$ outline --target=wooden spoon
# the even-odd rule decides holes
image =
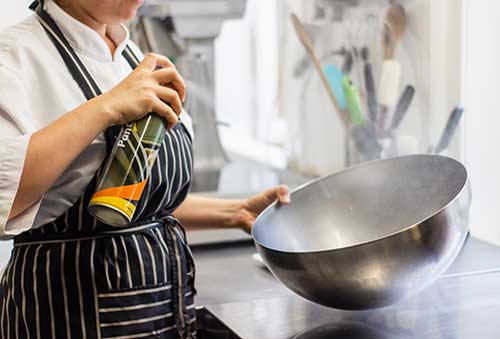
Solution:
[[[400,65],[395,59],[395,51],[405,32],[407,23],[406,12],[402,5],[393,3],[388,10],[384,22],[383,40],[384,56],[384,62],[382,65],[382,72],[379,89],[379,98],[380,108],[378,116],[378,134],[384,134],[389,107],[393,105],[397,99],[397,91],[399,87],[400,69]]]
[[[403,6],[399,4],[392,4],[389,8],[386,14],[385,20],[384,35],[384,59],[394,59],[395,55],[395,51],[398,44],[402,38],[406,30],[407,20],[406,14],[405,10]]]
[[[312,40],[306,31],[303,25],[299,19],[296,14],[292,13],[291,18],[294,28],[299,39],[305,48],[311,60],[317,71],[319,76],[338,115],[341,121],[347,129],[351,126],[350,122],[349,117],[346,111],[341,110],[338,104],[334,94],[324,73],[319,60],[315,52],[314,47]]]

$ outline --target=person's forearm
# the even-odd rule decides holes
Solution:
[[[182,101],[185,97],[185,85],[182,78],[168,58],[154,54],[148,54],[134,71],[111,90],[89,101],[61,117],[46,127],[33,134],[28,145],[23,169],[18,190],[13,205],[9,214],[9,219],[14,218],[32,205],[41,198],[86,147],[102,132],[109,126],[113,124],[125,124],[131,121],[137,121],[150,112],[155,112],[164,118],[170,127],[176,124],[182,111]],[[158,66],[163,66],[162,70],[155,71]]]
[[[31,136],[28,146],[22,173],[19,186],[9,217],[10,220],[23,212],[41,198],[84,149],[104,130],[110,125],[110,118],[99,101],[94,99],[87,102],[56,120],[46,127],[36,132]]]
[[[182,222],[185,227],[191,230],[202,229],[229,228],[236,228],[241,225],[241,221],[237,219],[243,206],[243,201],[237,200],[229,200],[195,196],[189,195],[182,205],[172,214]]]

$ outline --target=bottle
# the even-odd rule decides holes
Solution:
[[[102,222],[115,227],[123,227],[129,225],[132,221],[150,174],[152,168],[156,160],[160,148],[164,139],[167,125],[166,121],[154,112],[139,120],[128,124],[123,127],[107,161],[95,192],[88,205],[88,211],[96,218]]]

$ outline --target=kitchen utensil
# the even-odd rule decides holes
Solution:
[[[414,86],[408,85],[403,92],[396,106],[390,128],[391,132],[392,131],[398,128],[404,116],[408,110],[413,98],[415,91]]]
[[[321,67],[320,62],[315,52],[313,43],[299,19],[296,15],[292,13],[291,18],[294,28],[299,39],[305,48],[308,53],[310,58],[313,63],[324,86],[327,90],[327,93],[341,121],[345,126],[349,126],[349,118],[347,114],[344,110],[341,110],[333,93],[330,87],[327,79]]]
[[[297,16],[292,13],[291,16],[291,21],[300,40],[308,52],[332,103],[341,121],[348,132],[350,132],[356,146],[360,153],[368,160],[378,159],[383,149],[377,141],[373,126],[366,124],[353,126],[346,111],[341,110],[338,104],[334,94],[322,69],[320,63],[315,54],[313,46],[310,39],[304,29],[302,24]]]
[[[377,120],[378,112],[378,104],[377,95],[375,87],[375,83],[373,73],[373,68],[372,64],[368,61],[369,55],[368,49],[365,47],[362,51],[362,55],[364,62],[364,74],[365,88],[367,100],[367,105],[370,119],[374,124]]]
[[[329,51],[322,56],[319,60],[321,65],[326,60],[331,58],[333,56],[337,56],[343,60],[342,72],[345,74],[348,74],[343,72],[344,67],[349,68],[349,63],[351,63],[349,55],[345,48],[341,48],[341,49]],[[311,64],[310,57],[305,50],[305,56],[304,58],[308,61],[305,64],[303,60],[301,60],[298,62],[293,73],[294,77],[298,78],[301,77],[308,72]]]
[[[393,3],[389,8],[385,16],[383,36],[384,60],[381,69],[381,75],[379,89],[379,103],[381,106],[379,113],[379,134],[383,134],[385,130],[387,115],[390,108],[394,106],[398,97],[399,91],[399,84],[401,73],[401,66],[395,58],[395,54],[396,48],[405,33],[407,21],[404,7],[398,4]]]
[[[351,81],[348,77],[344,77],[343,82],[342,80],[343,91],[345,94],[346,101],[347,103],[347,107],[351,121],[355,125],[361,125],[365,123],[365,122],[361,108],[361,104],[358,91]]]
[[[381,307],[400,301],[416,294],[437,279],[455,259],[467,235],[471,197],[468,175],[464,166],[457,161],[443,156],[420,154],[369,162],[313,181],[293,191],[290,204],[284,205],[277,203],[270,206],[257,218],[252,231],[256,246],[271,272],[289,289],[309,300],[326,306],[351,310]]]
[[[306,52],[300,59],[295,66],[294,69],[293,75],[296,77],[301,77],[309,68],[311,64],[310,58],[308,54]],[[321,30],[320,27],[319,27],[312,25],[308,25],[304,27],[306,31],[309,36],[312,43],[314,44]]]
[[[355,146],[359,153],[365,157],[361,160],[368,161],[373,160],[380,159],[383,149],[377,139],[376,131],[373,125],[374,124],[366,123],[362,125],[354,125],[351,129],[351,136]]]
[[[339,108],[344,111],[347,109],[347,105],[346,98],[343,86],[343,81],[345,77],[343,73],[338,69],[336,65],[332,64],[329,64],[325,66],[324,65],[323,69],[329,85],[334,94],[338,104]]]
[[[447,122],[445,129],[444,129],[437,147],[436,148],[434,153],[439,154],[449,147],[450,142],[454,135],[457,127],[463,114],[464,110],[463,106],[457,106],[451,113]]]
[[[393,59],[383,60],[378,93],[378,101],[380,105],[378,120],[379,134],[385,133],[387,116],[390,108],[396,104],[400,91],[401,64],[396,60]]]
[[[354,59],[351,52],[347,51],[346,50],[344,61],[341,70],[344,75],[349,75],[352,70],[354,62]]]
[[[399,4],[392,3],[386,13],[384,24],[383,45],[384,43],[384,59],[386,60],[395,59],[395,51],[397,46],[401,40],[406,30],[407,20],[406,16],[406,12],[403,6]]]

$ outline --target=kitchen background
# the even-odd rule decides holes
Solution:
[[[311,66],[303,63],[305,52],[299,43],[288,18],[289,11],[297,12],[315,37],[315,44],[321,55],[346,47],[358,47],[371,42],[370,30],[358,27],[370,13],[377,13],[379,4],[387,1],[367,0],[354,1],[358,6],[341,6],[343,10],[324,4],[336,2],[341,5],[350,1],[248,0],[242,17],[224,21],[214,46],[214,60],[215,100],[194,73],[191,90],[205,106],[214,106],[223,149],[228,153],[281,169],[290,168],[305,175],[321,175],[345,167],[345,141],[341,127]],[[430,144],[435,144],[453,106],[460,103],[465,106],[465,114],[450,148],[449,155],[464,161],[470,171],[473,188],[473,202],[471,232],[480,238],[500,244],[500,225],[496,225],[500,212],[500,158],[496,153],[500,117],[497,113],[497,103],[500,51],[498,44],[500,2],[492,0],[403,0],[408,13],[408,28],[396,54],[403,67],[402,82],[413,83],[416,89],[414,101],[402,125],[399,134],[405,136],[407,152],[425,152]],[[0,14],[0,29],[21,20],[30,14],[27,8],[29,1],[6,0]],[[10,243],[1,243],[0,248],[0,266],[3,266],[10,250]],[[377,66],[381,61],[380,51],[374,48],[372,59]],[[330,62],[338,62],[337,56],[331,56]],[[353,78],[358,68],[355,63],[353,67]],[[375,19],[372,24],[376,28],[379,23]],[[302,74],[297,76],[297,67]]]

